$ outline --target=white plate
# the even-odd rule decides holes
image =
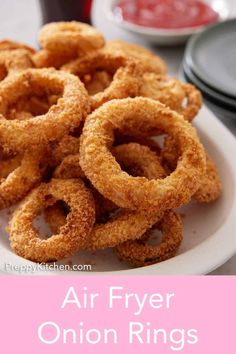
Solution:
[[[233,136],[224,126],[221,122],[217,120],[207,108],[203,107],[195,123],[202,141],[209,152],[216,162],[219,169],[223,184],[223,194],[219,200],[209,205],[202,205],[194,202],[180,211],[185,214],[184,221],[184,240],[177,256],[171,259],[158,264],[141,268],[131,269],[125,263],[118,261],[111,250],[100,251],[95,253],[81,252],[72,258],[73,264],[85,264],[92,263],[93,272],[66,272],[58,271],[53,274],[91,274],[108,274],[109,271],[118,274],[135,275],[139,274],[162,275],[175,275],[190,274],[194,275],[207,274],[227,261],[236,252],[236,200],[235,196],[236,188],[236,165],[235,160],[236,140]],[[0,214],[0,229],[1,233],[0,244],[0,270],[4,272],[6,263],[20,266],[25,265],[33,265],[33,263],[15,255],[11,250],[9,245],[8,236],[5,230],[9,216],[9,212],[3,211]],[[40,228],[43,230],[46,226],[39,220]],[[52,272],[41,272],[39,271],[35,274],[52,274]]]
[[[188,38],[193,34],[197,33],[205,28],[205,26],[195,28],[173,29],[175,30],[164,29],[150,28],[138,25],[136,25],[126,21],[123,21],[119,16],[115,16],[113,10],[118,0],[103,0],[103,8],[108,19],[122,28],[129,31],[134,33],[142,37],[150,42],[161,45],[184,44]],[[227,19],[229,15],[229,9],[227,1],[223,0],[206,0],[207,4],[208,2],[220,16],[220,21]]]

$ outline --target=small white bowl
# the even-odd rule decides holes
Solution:
[[[166,29],[150,28],[138,25],[133,24],[129,22],[123,20],[114,14],[113,10],[118,1],[119,0],[103,0],[103,9],[108,19],[114,23],[121,28],[129,31],[138,35],[142,37],[150,42],[161,45],[177,45],[185,43],[190,36],[203,30],[207,26],[202,26],[194,28],[174,29]],[[220,19],[219,21],[225,21],[229,16],[229,7],[227,1],[223,0],[207,0],[206,2],[212,6],[215,11],[219,13]]]

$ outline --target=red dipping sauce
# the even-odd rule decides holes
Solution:
[[[204,26],[215,22],[219,20],[219,14],[215,11],[207,4],[200,0],[120,0],[114,8],[114,13],[120,17],[125,21],[138,25],[151,28],[168,29],[180,29]]]

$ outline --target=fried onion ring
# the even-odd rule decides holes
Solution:
[[[216,166],[214,162],[207,152],[205,150],[206,160],[206,172],[202,177],[201,182],[199,188],[193,196],[195,200],[201,203],[209,203],[215,201],[220,195],[222,191],[222,185],[220,176]],[[165,140],[164,146],[162,150],[161,155],[162,164],[167,166],[169,171],[173,171],[176,167],[179,157],[180,153],[176,144],[175,138],[167,137]]]
[[[30,193],[14,213],[9,225],[9,230],[11,246],[18,255],[35,262],[46,262],[53,261],[65,258],[74,254],[86,244],[95,219],[95,213],[93,197],[81,180],[64,180],[54,179],[48,184],[42,184]],[[39,233],[32,225],[33,221],[46,206],[54,204],[58,200],[63,200],[71,208],[66,218],[66,222],[64,226],[60,228],[60,233],[47,239],[41,239]]]
[[[89,97],[81,82],[74,76],[64,72],[57,71],[53,69],[28,69],[16,75],[11,79],[10,77],[3,82],[0,88],[0,140],[5,149],[16,151],[23,151],[32,147],[46,144],[50,141],[54,141],[58,140],[75,128],[78,127],[89,110]],[[42,92],[45,88],[47,93],[56,94],[62,94],[62,98],[58,99],[57,103],[51,106],[47,113],[43,115],[37,116],[32,119],[16,120],[8,120],[5,116],[10,106],[16,103],[19,99],[26,98],[34,93]]]
[[[23,49],[27,51],[30,55],[33,55],[36,51],[35,49],[25,44],[18,42],[6,39],[2,40],[0,40],[0,51],[12,50],[19,49]]]
[[[160,163],[160,158],[156,154],[147,147],[136,143],[130,143],[117,146],[112,149],[113,154],[118,162],[124,170],[134,176],[143,176],[149,179],[163,178],[167,175]],[[79,158],[79,154],[75,155],[70,155],[64,158],[60,165],[54,170],[54,178],[85,178],[84,174],[80,166]],[[95,200],[97,221],[102,220],[110,213],[115,211],[118,207],[108,199],[105,198],[92,187],[92,192]]]
[[[181,243],[183,238],[181,217],[178,214],[171,210],[165,212],[164,216],[160,222],[156,226],[162,233],[162,238],[161,242],[157,245],[152,245],[148,244],[148,239],[144,239],[135,241],[129,241],[120,245],[116,247],[116,252],[119,258],[127,262],[133,266],[139,267],[153,264],[169,259],[175,255]]]
[[[64,53],[52,52],[45,49],[42,49],[34,54],[32,57],[32,61],[33,61],[36,68],[45,68],[52,67],[58,69],[63,65],[64,65],[70,61],[77,58],[79,56],[77,55],[73,55]]]
[[[136,44],[127,43],[120,40],[111,40],[106,43],[105,50],[109,52],[114,53],[118,52],[135,60],[142,66],[144,72],[153,72],[159,74],[165,74],[167,70],[166,64],[163,59],[153,53],[149,50]]]
[[[129,143],[138,143],[138,144],[146,146],[159,155],[160,155],[161,151],[161,148],[158,142],[150,137],[137,136],[129,135],[123,135],[123,134],[115,137],[115,145],[117,145]]]
[[[116,147],[112,149],[113,154],[117,162],[120,164],[121,168],[133,176],[142,176],[148,179],[159,179],[166,177],[166,172],[161,165],[160,159],[155,152],[150,150],[147,146],[145,146],[135,143],[129,143],[127,144],[123,144]]]
[[[101,70],[102,71],[97,71],[92,75],[85,75],[85,76],[82,81],[83,81],[88,92],[90,96],[94,95],[105,90],[111,83],[113,78],[112,76],[113,75],[108,72],[104,70],[103,71]]]
[[[17,49],[19,50],[7,51],[0,51],[0,82],[4,79],[9,75],[19,71],[27,69],[33,67],[33,64],[27,51],[22,49]]]
[[[4,179],[5,178],[20,165],[20,164],[22,157],[19,153],[18,155],[14,156],[3,156],[0,161],[0,179]]]
[[[69,135],[65,135],[57,144],[57,145],[52,148],[52,155],[50,161],[50,166],[51,164],[54,168],[55,167],[59,166],[62,161],[68,156],[71,155],[75,155],[79,153],[79,139],[73,136]]]
[[[144,210],[157,209],[155,210],[171,209],[187,203],[198,188],[206,167],[206,160],[204,150],[197,136],[195,129],[177,113],[166,107],[157,101],[146,98],[139,97],[133,99],[113,100],[105,104],[87,117],[81,138],[80,157],[80,164],[85,174],[99,192],[107,198],[111,200],[117,205],[124,208]],[[148,135],[156,129],[158,129],[165,133],[175,136],[181,153],[181,157],[174,172],[166,178],[149,180],[143,177],[132,177],[123,171],[109,150],[114,140],[114,131],[119,130],[127,133]]]
[[[151,98],[157,100],[171,108],[184,116],[187,121],[192,121],[198,112],[202,104],[202,100],[200,91],[196,89],[193,85],[189,84],[184,84],[176,79],[174,78],[168,78],[165,76],[158,75],[154,73],[145,73],[143,76],[143,80],[142,84],[140,88],[140,96]],[[188,102],[184,102],[185,99]]]
[[[220,197],[222,190],[222,184],[220,176],[216,166],[214,162],[211,157],[207,154],[206,157],[206,172],[202,178],[200,187],[194,195],[193,197],[197,202],[202,203],[209,203],[214,201]]]
[[[69,22],[54,22],[44,25],[39,32],[39,41],[42,47],[50,51],[64,54],[69,53],[67,54],[81,53],[79,52],[86,53],[92,50],[98,49],[104,46],[105,41],[102,35],[98,30],[91,26],[87,24],[74,21]]]
[[[161,214],[155,213],[120,210],[104,224],[96,223],[90,235],[86,248],[93,249],[112,247],[128,240],[133,240],[141,237],[145,231],[153,225],[155,221],[160,219]],[[122,145],[113,148],[113,152],[117,159],[125,168],[131,170],[133,174],[138,171],[147,178],[164,178],[165,172],[161,166],[157,155],[147,147],[132,143],[130,144]],[[44,214],[47,222],[53,232],[59,232],[60,227],[64,225],[66,216],[63,208],[59,204],[56,204],[46,209]],[[92,189],[99,214],[96,215],[97,219],[101,218],[101,213],[111,212],[118,208],[108,200],[104,199],[99,193]],[[75,155],[70,158],[77,158],[77,161],[66,169],[61,170],[60,178],[71,178],[71,176],[78,177],[75,174],[79,166],[79,156]],[[64,161],[67,161],[67,157],[62,163],[62,167]]]
[[[132,61],[123,56],[111,54],[101,50],[96,52],[91,53],[86,56],[71,62],[61,68],[63,70],[78,76],[81,80],[85,75],[89,74],[91,75],[98,70],[104,70],[113,75],[113,79],[109,86],[103,91],[91,96],[91,104],[94,109],[102,105],[102,104],[115,98],[120,98],[133,97],[138,94],[140,85],[139,81],[140,71],[139,67]]]
[[[1,180],[0,187],[0,209],[5,208],[10,206],[16,203],[26,196],[29,191],[36,186],[36,184],[40,182],[42,175],[43,170],[41,164],[43,156],[46,151],[39,150],[32,152],[27,152],[22,156],[18,155],[8,160],[2,161],[0,163]]]
[[[99,223],[95,224],[87,240],[87,243],[84,248],[91,250],[102,249],[116,246],[129,240],[135,240],[141,238],[144,233],[162,218],[163,214],[134,211],[120,210],[112,217],[106,223],[100,224]],[[66,219],[66,215],[61,205],[57,204],[49,207],[45,210],[45,219],[53,232],[59,232],[60,228],[65,224]]]

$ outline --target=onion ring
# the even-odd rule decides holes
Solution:
[[[105,90],[111,83],[113,78],[111,74],[104,70],[102,71],[97,71],[92,75],[88,75],[84,77],[82,81],[84,82],[86,89],[88,92],[90,96],[92,96],[96,94]]]
[[[129,143],[138,143],[138,144],[146,146],[151,150],[155,152],[156,152],[156,154],[160,155],[161,151],[161,148],[158,142],[150,137],[137,136],[127,135],[118,135],[118,137],[116,133],[115,140],[115,145],[119,145]]]
[[[155,152],[151,151],[148,147],[135,143],[130,143],[126,144],[122,144],[112,149],[113,154],[116,160],[125,171],[130,173],[133,176],[142,176],[148,179],[160,179],[166,177],[166,172],[161,165],[160,159]]]
[[[9,75],[19,71],[27,69],[33,67],[33,63],[31,60],[29,55],[26,50],[20,49],[17,50],[9,51],[0,51],[0,82],[4,79]]]
[[[139,97],[132,99],[114,100],[105,104],[87,117],[81,138],[80,157],[80,164],[85,174],[99,192],[107,198],[111,200],[117,205],[124,208],[144,210],[154,209],[159,210],[171,209],[187,203],[198,188],[206,167],[206,160],[204,150],[197,136],[195,129],[177,113],[166,107],[157,101],[146,98]],[[119,131],[139,135],[140,133],[148,135],[156,129],[160,130],[175,137],[178,141],[178,145],[181,151],[181,157],[175,170],[171,175],[163,179],[149,180],[143,177],[133,177],[124,172],[116,161],[109,150],[114,140],[114,130],[121,130]]]
[[[202,178],[200,187],[194,195],[193,197],[197,202],[202,203],[209,203],[214,201],[220,197],[222,190],[222,186],[221,179],[216,166],[214,162],[211,157],[207,154],[206,155],[206,172]]]
[[[155,222],[161,218],[162,214],[134,211],[120,210],[109,220],[103,224],[96,223],[91,232],[86,249],[93,249],[112,247],[120,243],[130,240],[136,239],[141,237],[147,229],[151,227]],[[148,178],[162,178],[164,175],[164,171],[161,166],[158,156],[148,148],[138,144],[130,143],[132,144],[121,145],[113,148],[113,152],[119,162],[121,162],[127,168],[132,170],[132,172],[137,172],[137,165],[140,172]],[[66,216],[62,207],[58,204],[54,204],[54,205],[46,209],[44,214],[47,222],[53,232],[59,232],[60,227],[64,225]],[[95,204],[98,204],[98,208],[99,214],[109,211],[113,211],[118,208],[108,200],[104,199],[99,193],[92,189],[92,192],[95,198]],[[74,175],[79,165],[78,154],[70,158],[77,157],[77,161],[67,169],[64,170],[64,175],[60,174],[60,178],[70,178],[71,176],[78,177]],[[96,215],[98,220],[102,215]]]
[[[36,68],[43,68],[52,67],[58,69],[63,65],[74,59],[75,59],[79,56],[77,55],[73,55],[64,53],[52,52],[45,49],[43,49],[33,54],[32,59]]]
[[[61,178],[65,179],[70,178],[84,178],[85,176],[80,166],[79,159],[80,159],[79,154],[75,155],[69,155],[63,159],[63,160],[59,166],[55,169],[54,173],[54,177],[57,178]]]
[[[92,196],[81,180],[64,180],[54,179],[48,184],[42,184],[30,193],[20,206],[14,213],[9,225],[9,230],[11,246],[18,255],[35,262],[49,262],[65,258],[75,253],[85,245],[95,219],[94,201]],[[66,219],[66,224],[60,229],[60,233],[45,240],[41,239],[38,231],[32,226],[32,222],[45,206],[51,205],[58,200],[62,200],[69,205],[70,211]]]
[[[129,240],[135,240],[141,238],[144,233],[162,218],[163,214],[134,211],[120,210],[109,220],[103,224],[96,223],[93,228],[90,234],[84,249],[91,250],[102,249],[116,246]],[[65,212],[60,204],[56,204],[46,209],[44,214],[46,222],[49,224],[50,228],[53,232],[59,232],[60,228],[65,224],[66,218]]]
[[[88,102],[89,98],[83,86],[79,80],[72,75],[52,69],[29,69],[16,75],[11,79],[10,77],[1,84],[0,91],[0,140],[5,149],[16,151],[26,150],[33,146],[43,145],[49,142],[58,140],[71,131],[80,125],[83,119],[90,109]],[[62,98],[59,99],[56,104],[51,106],[48,112],[44,115],[34,117],[34,119],[16,120],[7,120],[5,116],[10,105],[15,103],[18,100],[46,89],[48,93],[52,90],[51,94],[58,94],[62,93]]]
[[[134,60],[138,61],[139,65],[141,65],[144,72],[153,72],[159,74],[165,74],[167,70],[166,64],[163,59],[158,56],[147,49],[136,44],[127,43],[120,40],[111,40],[106,43],[105,50],[108,52],[115,53],[117,52],[129,57]]]
[[[49,109],[52,105],[56,104],[58,100],[58,96],[56,95],[44,95],[42,96],[34,96],[24,97],[21,99],[17,100],[17,102],[9,107],[6,114],[6,118],[9,119],[23,120],[27,119],[32,118],[35,116],[46,114]]]
[[[80,52],[85,53],[92,50],[98,49],[104,46],[104,39],[102,35],[98,30],[91,26],[87,24],[74,21],[69,22],[54,22],[44,25],[39,32],[39,41],[42,47],[50,51],[64,54],[67,53],[69,54],[80,53]]]
[[[65,65],[60,69],[66,71],[78,76],[81,80],[86,74],[92,74],[98,70],[104,70],[114,74],[111,84],[103,91],[91,96],[91,104],[93,109],[94,109],[102,105],[102,104],[115,98],[125,98],[130,96],[133,97],[138,95],[140,83],[139,84],[140,68],[134,63],[136,62],[130,60],[126,57],[107,53],[102,50],[91,53],[86,56],[71,62]]]
[[[0,40],[0,51],[12,50],[19,49],[23,49],[27,51],[30,55],[33,55],[36,51],[35,49],[25,44],[18,42],[6,39],[2,40]]]
[[[133,211],[121,210],[116,213],[116,215],[104,224],[96,224],[93,229],[88,240],[86,247],[86,249],[94,250],[97,249],[102,249],[116,246],[128,240],[134,240],[142,237],[142,235],[158,221],[162,217],[162,213],[151,213],[139,211]]]
[[[166,172],[161,165],[160,159],[155,152],[151,151],[147,146],[143,146],[139,144],[135,143],[129,143],[114,147],[112,151],[117,161],[122,167],[127,172],[134,176],[143,176],[149,179],[153,179],[162,178],[166,177]],[[80,166],[80,158],[79,151],[77,151],[77,154],[73,154],[76,147],[73,147],[74,142],[76,141],[72,140],[73,141],[72,148],[72,153],[70,153],[66,156],[64,158],[54,172],[54,178],[59,178],[63,179],[72,178],[86,178]],[[101,204],[109,204],[109,212],[113,211],[118,208],[108,199],[108,203],[106,203],[106,199],[103,197],[96,191],[97,196],[96,196],[95,200],[101,197],[100,204],[103,210],[108,209]],[[72,138],[77,140],[77,149],[79,149],[79,138]]]
[[[158,75],[154,73],[145,73],[143,76],[143,82],[140,88],[140,96],[147,97],[157,100],[171,108],[184,116],[187,121],[192,121],[198,112],[201,107],[202,103],[202,99],[200,91],[196,89],[193,85],[189,84],[184,84],[176,79],[174,78],[171,79],[164,76]],[[183,105],[184,100],[188,101]]]
[[[50,163],[53,167],[57,167],[67,156],[71,155],[75,155],[79,153],[79,149],[80,145],[79,143],[79,139],[75,137],[70,135],[67,135],[62,138],[52,150],[52,155]]]
[[[183,238],[181,217],[173,211],[169,210],[170,211],[166,211],[161,221],[156,225],[158,229],[162,232],[162,240],[160,244],[156,245],[151,245],[147,243],[148,240],[129,241],[120,245],[116,247],[116,252],[119,258],[137,267],[150,265],[156,263],[169,259],[175,255],[181,243]]]
[[[0,161],[0,179],[4,179],[19,166],[21,162],[22,156],[18,154],[19,155],[13,156],[3,156]]]
[[[202,203],[209,203],[215,201],[220,195],[222,191],[222,186],[221,179],[216,166],[214,162],[207,152],[205,150],[206,160],[206,173],[202,176],[200,185],[193,197],[197,202]],[[167,170],[171,171],[175,169],[179,158],[179,151],[174,138],[169,137],[165,139],[164,146],[161,155],[162,164],[167,166]]]
[[[42,177],[43,170],[41,165],[43,156],[45,153],[45,151],[39,150],[32,152],[27,152],[22,156],[18,155],[14,157],[8,161],[0,161],[1,180],[0,187],[0,209],[5,208],[10,206],[18,202],[27,195],[27,193],[37,185],[40,181]]]

